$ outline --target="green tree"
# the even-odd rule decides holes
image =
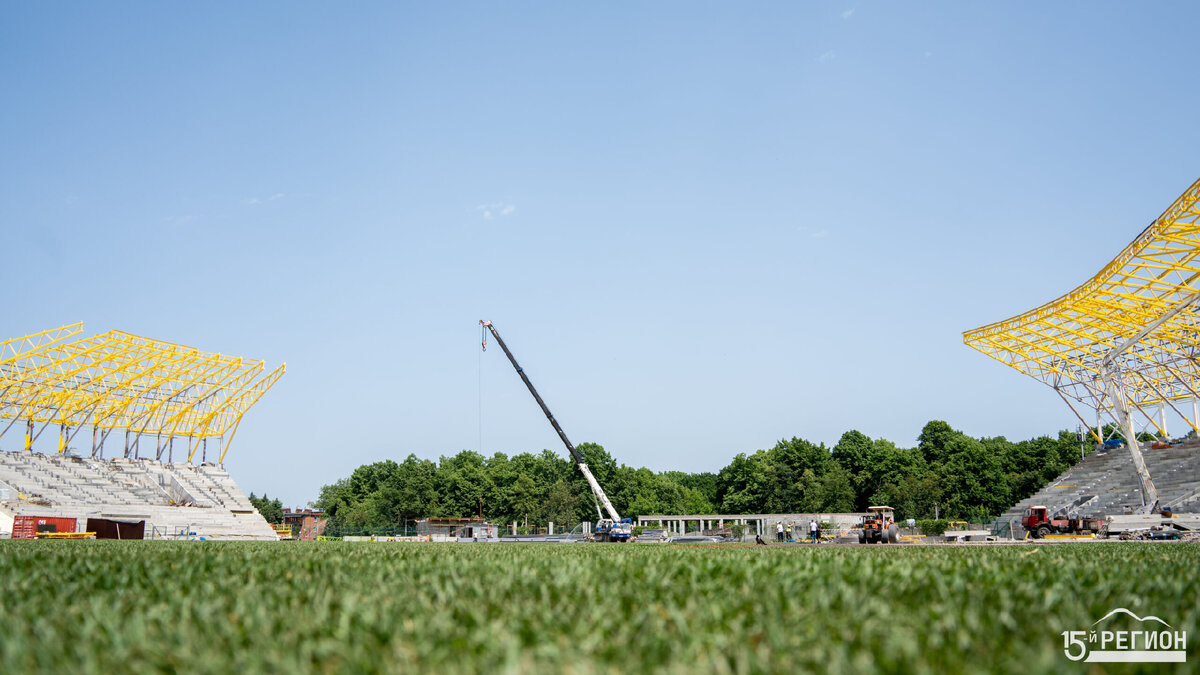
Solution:
[[[832,461],[831,455],[823,444],[814,444],[803,439],[794,437],[789,440],[782,440],[766,452],[764,471],[767,483],[766,511],[776,513],[811,511],[809,507],[816,503],[814,488],[816,482],[825,472]]]
[[[844,432],[832,451],[832,458],[852,476],[860,473],[866,469],[874,442],[864,434],[856,430]]]
[[[314,506],[322,510],[331,521],[339,523],[345,511],[355,502],[351,492],[349,478],[344,478],[324,486],[320,489],[318,498],[314,502]]]
[[[559,529],[563,530],[572,526],[580,520],[577,513],[581,500],[578,494],[566,480],[559,480],[550,489],[545,503],[539,513],[539,522],[554,522]]]
[[[816,487],[816,503],[818,507],[813,511],[829,513],[841,513],[854,511],[856,496],[853,486],[853,475],[835,460],[820,479]]]
[[[253,492],[249,496],[249,500],[254,507],[269,523],[276,524],[282,524],[282,505],[279,499],[272,500],[265,494],[260,498],[255,496]]]
[[[957,517],[997,513],[1047,484],[1079,460],[1079,438],[1070,430],[1015,443],[1001,437],[972,439],[943,421],[933,420],[922,429],[916,448],[901,448],[886,439],[872,440],[857,430],[846,431],[833,448],[794,437],[753,453],[739,453],[717,473],[658,472],[619,464],[600,444],[583,443],[578,448],[619,512],[627,516],[692,513],[836,512],[861,511],[874,502],[893,506],[901,517],[931,518],[935,511]],[[596,518],[591,490],[571,459],[548,450],[486,456],[466,450],[435,462],[410,455],[401,463],[389,460],[359,466],[350,475],[322,487],[314,505],[324,510],[334,524],[346,527],[393,526],[429,516],[467,516],[479,513],[492,520],[566,524]]]
[[[540,504],[544,501],[543,492],[529,475],[522,472],[518,474],[517,478],[508,488],[508,497],[509,511],[507,515],[508,519],[518,521],[527,526],[529,518],[536,515]]]
[[[718,493],[722,512],[731,514],[748,513],[763,513],[762,508],[766,501],[766,478],[763,463],[758,454],[750,458],[744,453],[740,453],[717,475]]]
[[[387,484],[397,490],[396,515],[399,521],[415,520],[427,517],[446,515],[445,509],[439,489],[438,467],[433,461],[420,459],[410,453]]]
[[[823,506],[820,489],[821,480],[813,469],[807,467],[801,474],[795,485],[794,491],[797,497],[791,509],[782,512],[790,512],[813,513],[821,511]]]
[[[445,498],[448,514],[459,517],[466,517],[478,514],[483,508],[483,496],[488,493],[491,487],[491,482],[483,467],[469,464],[463,464],[453,469],[447,478]]]
[[[705,494],[699,489],[683,487],[683,504],[682,513],[687,514],[714,514],[716,510],[715,506],[711,503]]]
[[[668,471],[660,474],[666,479],[677,485],[699,491],[711,504],[719,503],[717,496],[717,475],[711,472],[687,473],[680,471]]]
[[[869,505],[879,505],[877,496],[886,484],[900,485],[920,475],[926,466],[921,450],[899,448],[891,442],[884,439],[879,439],[873,442],[864,470],[854,478],[857,498],[856,511],[865,511]]]
[[[918,437],[918,446],[926,463],[931,466],[940,462],[944,456],[947,443],[960,434],[947,423],[940,420],[934,420],[927,423]]]
[[[1004,472],[999,457],[988,451],[981,441],[959,434],[945,442],[944,457],[940,470],[940,484],[945,502],[945,513],[961,518],[1000,514],[1011,504],[1008,478]]]
[[[875,504],[892,506],[896,510],[897,519],[922,518],[930,518],[937,512],[944,512],[942,492],[942,487],[938,478],[932,471],[923,467],[906,476],[902,480],[885,482],[871,498]]]

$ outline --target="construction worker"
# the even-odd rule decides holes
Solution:
[[[780,543],[784,541],[784,529],[782,521],[777,521],[777,539]]]
[[[793,537],[792,524],[789,522],[785,527],[786,537],[786,541],[790,543],[794,541]]]
[[[819,526],[814,518],[810,523],[809,529],[812,543],[819,543]]]

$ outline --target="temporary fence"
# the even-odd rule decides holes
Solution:
[[[326,526],[322,536],[327,539],[338,539],[346,537],[405,537],[417,535],[417,526],[415,521],[410,521],[411,524],[400,526],[374,527],[357,527],[343,526],[331,523]]]

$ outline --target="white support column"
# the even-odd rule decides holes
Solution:
[[[1194,427],[1200,427],[1200,405],[1197,400],[1198,399],[1193,398],[1192,401],[1193,423]]]
[[[1126,446],[1130,454],[1141,485],[1141,498],[1144,506],[1138,512],[1151,513],[1158,503],[1158,494],[1147,468],[1137,439],[1138,435],[1135,423],[1129,409],[1131,406],[1123,391],[1116,383],[1112,372],[1102,364],[1101,373],[1106,384],[1107,393],[1112,406],[1114,415],[1118,420],[1126,438]]]
[[[1165,411],[1166,407],[1165,402],[1159,402],[1159,425],[1162,429],[1162,433],[1169,438],[1170,435],[1167,428],[1166,417]]]

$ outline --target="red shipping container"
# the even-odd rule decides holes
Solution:
[[[17,539],[35,539],[38,532],[75,532],[77,524],[76,518],[18,515],[14,519],[12,538]]]

